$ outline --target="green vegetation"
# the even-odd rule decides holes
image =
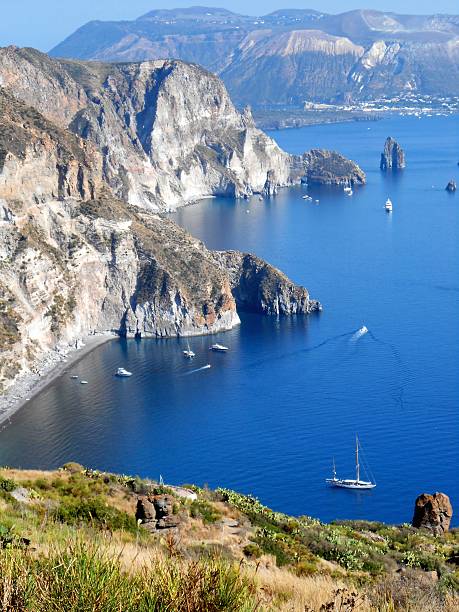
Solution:
[[[0,471],[0,596],[3,610],[10,612],[79,611],[103,612],[148,611],[189,612],[303,610],[309,612],[340,611],[379,612],[453,612],[459,605],[459,574],[449,562],[459,551],[459,535],[455,530],[442,537],[434,537],[405,525],[398,527],[363,521],[344,521],[328,524],[306,517],[295,518],[269,509],[255,498],[224,489],[213,491],[192,487],[198,499],[191,501],[177,495],[174,489],[138,478],[84,469],[80,464],[71,462],[56,472],[24,472],[5,468]],[[136,523],[135,512],[138,495],[164,495],[173,496],[172,511],[181,527],[176,529],[149,530]]]
[[[62,612],[143,612],[176,610],[209,611],[226,610],[230,611],[255,610],[256,604],[249,581],[243,578],[235,568],[216,561],[198,562],[187,564],[175,559],[156,561],[141,568],[132,574],[122,570],[118,558],[100,552],[97,547],[78,539],[65,549],[53,549],[49,555],[35,559],[16,550],[9,550],[0,555],[0,598],[3,605],[2,609],[18,612]]]

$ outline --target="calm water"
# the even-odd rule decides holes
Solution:
[[[241,328],[212,338],[232,347],[227,355],[209,354],[210,338],[193,338],[190,344],[198,356],[191,364],[182,359],[182,341],[115,341],[98,348],[71,370],[90,381],[84,388],[65,375],[17,414],[0,436],[0,464],[53,468],[71,459],[103,469],[164,478],[168,481],[227,486],[258,495],[267,505],[290,513],[315,515],[325,520],[336,518],[363,518],[397,522],[410,520],[415,497],[422,492],[445,491],[459,509],[459,194],[449,196],[443,189],[450,178],[458,177],[459,129],[456,117],[423,119],[398,118],[375,123],[316,127],[272,133],[283,148],[296,153],[314,146],[335,148],[359,162],[368,174],[368,184],[351,198],[325,187],[312,192],[320,205],[302,200],[303,188],[284,190],[274,200],[242,202],[210,200],[180,211],[173,218],[213,248],[250,250],[268,259],[306,287],[325,305],[323,313],[306,318],[273,319],[244,315]],[[351,477],[354,469],[353,440],[357,431],[379,486],[372,492],[333,491],[324,485],[334,455],[340,476]],[[378,169],[380,151],[388,134],[398,138],[407,151],[408,167],[401,175],[383,176]],[[136,373],[131,379],[117,380],[111,374],[121,365]],[[382,207],[388,195],[394,200],[394,213],[387,216]],[[352,334],[364,323],[371,332],[358,339]],[[210,370],[193,371],[208,362],[213,366]]]

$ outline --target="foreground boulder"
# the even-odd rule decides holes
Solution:
[[[404,151],[397,141],[391,137],[388,137],[385,143],[384,150],[381,155],[380,168],[381,170],[398,169],[402,169],[406,167],[406,160]]]
[[[165,495],[143,496],[138,498],[136,510],[136,520],[150,530],[178,527],[181,521],[180,517],[174,513],[174,499],[171,495],[163,494]]]
[[[412,522],[413,527],[420,529],[426,529],[437,535],[441,535],[448,531],[453,513],[452,505],[449,498],[446,494],[437,492],[433,494],[422,494],[416,499],[413,519]]]

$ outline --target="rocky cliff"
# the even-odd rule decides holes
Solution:
[[[271,195],[280,187],[297,183],[306,172],[302,159],[288,154],[281,150],[273,140],[256,128],[248,108],[241,114],[235,109],[221,80],[197,66],[175,61],[153,61],[129,64],[110,64],[58,61],[34,50],[11,48],[0,49],[0,83],[7,92],[31,106],[61,129],[67,129],[94,147],[101,155],[101,178],[110,188],[114,195],[132,204],[152,210],[169,210],[207,196],[224,195],[239,197],[259,193]]]
[[[38,371],[51,351],[64,353],[78,339],[90,333],[115,333],[129,336],[158,337],[211,333],[229,329],[240,323],[236,307],[272,314],[308,313],[315,307],[306,290],[296,286],[281,273],[255,257],[232,253],[226,261],[223,255],[210,252],[205,246],[170,221],[149,210],[133,206],[114,195],[103,169],[106,160],[93,141],[78,136],[48,119],[0,87],[0,385],[7,388],[20,372]],[[244,274],[237,278],[229,262],[235,258],[244,261]],[[247,280],[254,278],[251,294]],[[66,122],[62,112],[60,124]]]
[[[9,48],[0,50],[0,82],[6,90],[35,108],[49,120],[96,145],[103,158],[103,178],[115,195],[133,204],[154,210],[170,210],[180,205],[206,196],[219,195],[243,196],[262,191],[269,175],[278,187],[291,184],[299,178],[292,174],[291,158],[262,132],[255,128],[250,112],[237,113],[220,79],[198,67],[174,61],[155,61],[138,64],[106,64],[71,62],[59,62],[35,51]]]

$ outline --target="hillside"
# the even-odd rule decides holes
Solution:
[[[103,612],[151,610],[190,611],[228,610],[237,611],[274,610],[319,612],[325,610],[394,611],[453,612],[459,603],[459,577],[452,560],[457,558],[459,539],[456,531],[437,537],[408,526],[393,526],[362,521],[325,524],[309,517],[293,517],[269,510],[254,498],[223,489],[212,491],[196,487],[172,488],[144,480],[87,470],[76,464],[69,464],[56,472],[23,471],[3,468],[0,472],[0,595],[4,610],[46,612],[54,610]]]
[[[51,51],[52,56],[109,61],[134,61],[163,58],[176,58],[199,63],[222,77],[233,99],[239,104],[265,105],[300,104],[306,100],[325,102],[352,102],[408,95],[459,96],[459,16],[451,15],[416,16],[365,10],[356,10],[336,15],[321,13],[316,11],[283,9],[262,17],[249,17],[218,9],[195,7],[187,9],[153,11],[130,22],[91,22],[83,26]]]

